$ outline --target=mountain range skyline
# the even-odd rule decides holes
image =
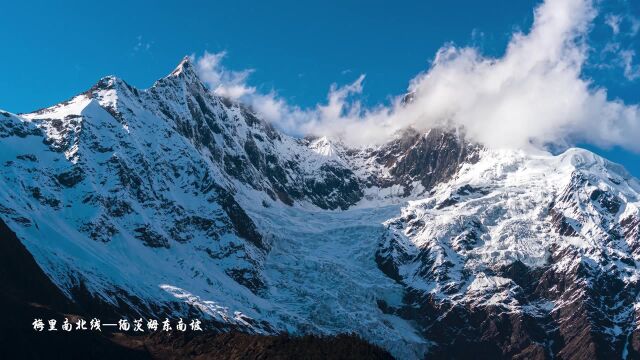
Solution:
[[[610,358],[637,354],[637,278],[640,243],[640,182],[621,167],[582,148],[556,154],[487,148],[466,138],[463,131],[453,128],[405,129],[380,146],[355,148],[324,138],[295,138],[282,133],[243,104],[209,92],[189,58],[184,59],[173,72],[141,91],[114,77],[103,77],[95,86],[65,102],[30,114],[0,113],[1,160],[0,215],[59,291],[78,307],[124,316],[187,318],[195,312],[216,332],[234,330],[265,336],[280,333],[337,335],[351,332],[401,358],[488,356],[494,358],[534,357]]]
[[[534,19],[531,9],[541,7],[545,3],[521,3],[517,5],[500,5],[508,15],[501,20],[485,15],[486,5],[466,4],[470,11],[478,15],[471,21],[459,22],[454,18],[444,24],[438,17],[443,15],[464,17],[466,13],[430,6],[417,8],[418,4],[410,3],[406,9],[396,9],[392,17],[380,11],[374,3],[363,9],[344,3],[345,15],[364,11],[377,21],[400,19],[408,26],[422,28],[406,38],[393,31],[382,37],[385,47],[402,46],[402,51],[419,50],[421,55],[408,57],[388,55],[369,59],[357,58],[362,70],[343,63],[335,57],[330,41],[342,47],[347,40],[330,33],[319,35],[323,42],[321,47],[311,47],[317,56],[323,51],[332,60],[320,61],[333,67],[333,74],[312,65],[314,77],[322,74],[320,79],[299,77],[304,71],[294,74],[290,71],[297,59],[277,52],[266,52],[258,56],[245,54],[248,49],[236,50],[233,42],[214,47],[211,53],[193,50],[212,48],[207,44],[188,45],[191,41],[202,42],[207,38],[245,36],[253,31],[252,25],[242,29],[239,34],[221,34],[221,30],[234,27],[201,27],[194,38],[192,26],[175,26],[173,37],[188,31],[190,35],[169,44],[152,43],[145,33],[133,37],[129,53],[120,49],[112,54],[129,54],[127,58],[103,64],[111,55],[89,53],[93,61],[83,61],[83,67],[89,67],[93,75],[84,77],[82,82],[74,81],[67,62],[42,74],[49,64],[34,64],[36,57],[5,57],[1,75],[10,86],[0,95],[4,100],[0,107],[11,112],[26,112],[55,103],[73,95],[76,89],[86,87],[102,76],[111,72],[119,73],[139,88],[145,88],[159,75],[167,71],[166,63],[173,63],[184,54],[193,54],[195,62],[202,61],[205,83],[213,89],[226,82],[224,86],[250,94],[243,99],[246,103],[262,108],[259,112],[283,131],[300,136],[314,129],[300,128],[300,124],[319,117],[317,107],[328,107],[327,91],[335,81],[337,90],[344,90],[347,98],[337,98],[343,114],[358,107],[367,111],[376,106],[390,107],[393,98],[404,96],[409,78],[422,71],[431,71],[438,52],[452,44],[460,50],[473,49],[486,58],[499,60],[504,57],[507,46],[519,32],[525,34],[533,31]],[[596,12],[583,39],[588,48],[587,59],[580,68],[581,77],[590,81],[589,87],[606,89],[609,101],[619,99],[631,105],[637,102],[638,85],[634,75],[633,51],[637,46],[636,27],[639,10],[631,3],[612,1],[592,7],[590,1],[573,3],[583,11],[590,7]],[[634,174],[638,174],[636,152],[618,139],[609,144],[579,136],[568,136],[570,146],[582,146],[623,164]],[[223,5],[218,12],[244,10],[248,16],[255,17],[257,8],[244,4],[226,10]],[[332,18],[319,10],[314,26],[328,25]],[[86,34],[109,39],[110,33],[91,27]],[[62,48],[46,47],[41,50],[49,53],[55,64]],[[22,106],[11,105],[16,100],[36,99],[45,95],[49,100],[40,102],[32,100]],[[140,26],[128,20],[118,20],[123,22],[117,32]],[[122,41],[121,35],[117,40],[105,41],[99,49],[108,49]],[[364,43],[357,48],[366,55],[377,49]],[[168,16],[165,4],[160,3],[156,16]],[[380,78],[382,64],[395,75]],[[40,72],[39,76],[26,83],[15,76],[25,77]],[[437,40],[421,41],[419,34],[430,34],[429,39],[439,33]],[[299,54],[308,59],[310,49],[306,46],[299,49]],[[342,116],[330,115],[328,123],[338,116],[337,122],[351,123]],[[274,72],[271,62],[284,65],[280,72]],[[271,12],[277,12],[288,5],[275,4]],[[31,41],[31,32],[21,33],[25,41]],[[65,95],[57,95],[62,87],[70,88]],[[618,129],[630,137],[634,136],[630,130]],[[602,133],[603,129],[591,128],[590,133]],[[513,114],[526,114],[529,110],[523,108]],[[48,33],[65,31],[54,26]],[[24,11],[16,4],[11,4],[16,12]],[[56,82],[52,77],[64,76],[65,80]],[[545,121],[545,116],[538,116],[533,122]],[[414,65],[400,64],[401,60],[412,61]],[[153,55],[144,52],[156,48],[157,52]],[[8,38],[6,44],[12,44],[17,38]],[[282,41],[275,33],[271,41]],[[146,81],[135,80],[144,74]],[[82,59],[85,55],[79,54],[73,59]],[[294,76],[281,85],[276,83]],[[329,95],[343,95],[330,90]],[[296,12],[296,8],[290,6],[290,12]],[[55,14],[62,9],[50,9]],[[284,10],[280,16],[290,16]],[[142,24],[149,20],[142,16]],[[349,57],[340,57],[353,63]],[[359,75],[367,76],[361,82]]]

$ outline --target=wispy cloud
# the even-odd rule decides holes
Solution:
[[[209,86],[216,95],[227,97],[235,100],[236,99],[244,98],[256,94],[256,88],[247,84],[247,79],[253,70],[249,69],[241,71],[233,71],[226,68],[221,64],[222,59],[226,56],[226,52],[214,53],[205,52],[204,55],[197,59],[197,67],[199,71],[201,79]]]
[[[618,53],[620,60],[622,66],[624,70],[624,75],[628,80],[632,81],[640,78],[640,66],[634,63],[634,58],[636,55],[635,51],[629,49],[624,50],[620,50]]]
[[[640,78],[640,66],[633,63],[636,56],[636,52],[633,47],[628,44],[633,41],[628,41],[635,37],[640,30],[640,19],[637,18],[630,14],[606,14],[604,17],[604,23],[611,29],[613,36],[601,50],[601,57],[611,60],[595,65],[601,68],[612,67],[618,67],[622,69],[624,77],[630,81],[634,81]]]
[[[633,37],[637,35],[640,30],[640,19],[636,17],[632,16],[627,16],[628,20],[630,24],[630,28],[629,35]]]
[[[413,101],[404,104],[401,93],[388,104],[364,108],[357,96],[362,93],[364,76],[345,86],[331,86],[325,103],[304,109],[290,104],[274,92],[262,93],[245,83],[250,72],[229,72],[219,65],[224,54],[206,54],[197,61],[203,77],[218,94],[228,93],[252,106],[255,110],[284,130],[294,134],[332,135],[352,144],[371,144],[386,141],[393,132],[408,126],[424,129],[443,125],[464,128],[469,136],[489,146],[526,148],[539,147],[549,143],[564,145],[586,142],[600,146],[616,145],[640,152],[640,111],[637,105],[609,99],[606,90],[583,76],[582,71],[590,50],[586,37],[597,14],[592,0],[547,0],[535,10],[533,27],[527,32],[515,31],[503,57],[496,58],[484,56],[478,48],[445,45],[438,51],[430,67],[410,81],[408,89],[413,95]],[[630,74],[636,71],[632,64],[634,54],[628,54]],[[239,87],[236,93],[226,89]],[[610,19],[611,24],[620,24]]]
[[[615,35],[619,34],[620,30],[620,25],[622,21],[622,20],[621,16],[616,15],[612,14],[608,14],[605,18],[605,22],[611,29],[614,35]]]
[[[133,48],[133,51],[136,52],[142,51],[146,51],[150,50],[153,44],[153,42],[145,40],[142,35],[138,35],[136,38],[136,43]]]
[[[255,86],[248,85],[247,80],[253,70],[234,71],[223,66],[222,61],[226,57],[226,52],[212,53],[206,52],[198,58],[194,54],[192,57],[196,64],[200,78],[211,90],[214,94],[243,102],[251,107],[267,120],[274,123],[286,132],[296,135],[304,135],[310,133],[309,124],[323,123],[335,118],[342,118],[346,115],[355,116],[359,114],[361,109],[359,101],[350,101],[353,95],[361,94],[364,75],[360,75],[353,83],[344,86],[332,85],[329,90],[326,103],[317,105],[313,108],[306,109],[290,104],[284,99],[278,96],[275,91],[264,93],[258,92]]]

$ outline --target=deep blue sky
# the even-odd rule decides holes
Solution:
[[[264,1],[113,1],[11,1],[2,4],[0,75],[0,108],[13,112],[27,112],[62,101],[88,88],[103,76],[113,74],[140,88],[145,88],[172,70],[184,55],[226,51],[225,66],[234,69],[255,69],[249,82],[265,91],[273,89],[292,103],[305,107],[323,101],[331,83],[350,83],[360,74],[366,74],[364,96],[367,104],[383,103],[390,96],[404,93],[410,79],[427,68],[436,51],[447,42],[480,47],[485,54],[495,56],[501,55],[514,29],[527,30],[533,19],[533,9],[538,1],[525,0],[511,1],[504,0],[396,1]],[[626,81],[620,69],[601,69],[595,66],[587,71],[597,84],[608,87],[611,95],[635,103],[640,102],[640,80]],[[623,164],[636,175],[640,175],[640,156],[615,149],[607,151],[593,149]],[[593,33],[596,41],[606,41],[607,32],[597,27]]]

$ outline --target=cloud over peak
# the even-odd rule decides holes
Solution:
[[[522,148],[541,147],[551,143],[562,146],[585,142],[600,146],[619,146],[640,152],[640,112],[637,105],[608,99],[607,91],[583,76],[583,68],[589,53],[588,35],[597,13],[592,0],[547,0],[535,10],[533,27],[526,33],[514,32],[503,56],[495,59],[485,56],[476,48],[445,45],[437,52],[430,67],[412,79],[408,88],[413,100],[409,103],[401,101],[405,94],[400,94],[388,104],[365,108],[357,97],[363,92],[364,75],[345,86],[332,85],[325,103],[304,109],[291,104],[274,93],[261,93],[246,83],[251,70],[236,72],[225,69],[220,63],[225,54],[205,54],[197,60],[199,72],[214,93],[243,101],[283,130],[296,135],[312,134],[339,138],[350,144],[373,144],[385,141],[393,133],[409,125],[421,129],[444,125],[464,128],[470,137],[490,147],[513,147]],[[607,19],[613,29],[616,23]]]
[[[226,52],[214,53],[205,52],[203,55],[197,59],[196,65],[201,79],[205,82],[216,95],[233,99],[237,99],[255,94],[257,88],[247,85],[247,80],[249,76],[254,70],[248,69],[241,71],[232,71],[225,68],[221,65],[222,59],[226,56]]]

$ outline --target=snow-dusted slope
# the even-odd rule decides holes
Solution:
[[[376,308],[375,292],[363,283],[359,302],[343,299],[361,314],[370,313],[359,322],[313,323],[302,304],[283,301],[277,290],[282,262],[275,260],[277,256],[294,261],[303,250],[281,246],[286,242],[301,241],[307,237],[283,236],[283,223],[270,226],[263,220],[289,211],[289,224],[302,224],[324,208],[346,208],[361,199],[361,186],[347,165],[334,154],[318,153],[310,141],[281,135],[242,106],[208,94],[187,59],[172,73],[147,90],[137,90],[116,77],[104,77],[91,90],[56,106],[20,116],[2,112],[1,121],[0,159],[2,163],[0,197],[2,219],[14,230],[48,275],[72,299],[86,299],[88,295],[128,316],[172,314],[179,317],[199,309],[218,323],[256,332],[296,331],[349,332],[356,327],[369,332],[367,325],[389,317]],[[423,342],[403,329],[410,326],[397,319],[399,325],[374,330],[371,337],[401,349],[405,337]],[[369,261],[368,270],[359,270],[396,299],[401,298],[401,290]],[[351,244],[365,256],[374,254],[377,235],[383,231],[382,220],[367,225],[372,229],[359,235],[367,242]],[[344,258],[337,258],[335,267],[355,268]],[[309,266],[322,267],[326,258],[308,259]],[[327,231],[342,221],[338,218],[322,225]],[[318,287],[318,292],[334,290],[329,282]],[[338,306],[336,318],[349,312]],[[352,288],[342,284],[345,297]],[[340,304],[326,303],[321,310]],[[263,221],[260,229],[255,226],[256,220]]]
[[[434,128],[425,132],[407,129],[382,147],[353,149],[328,138],[294,139],[279,132],[242,105],[211,95],[199,80],[187,58],[170,75],[141,91],[112,76],[101,79],[92,89],[61,104],[26,115],[0,114],[0,217],[12,228],[54,283],[75,301],[101,301],[116,312],[130,316],[203,313],[221,327],[232,327],[254,332],[335,333],[354,331],[405,359],[456,353],[461,357],[482,352],[491,357],[613,356],[631,355],[640,345],[636,318],[638,313],[637,268],[640,255],[639,183],[618,166],[584,150],[571,149],[560,155],[484,149],[465,140],[461,133]]]

